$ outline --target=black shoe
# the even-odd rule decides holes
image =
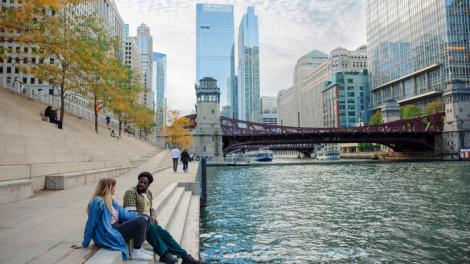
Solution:
[[[162,256],[160,257],[159,261],[167,264],[172,264],[177,263],[177,259],[174,257],[168,252],[166,253]]]
[[[182,264],[197,264],[201,263],[190,255],[189,254],[183,257],[182,258]]]

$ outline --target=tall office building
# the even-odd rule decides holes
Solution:
[[[254,7],[250,6],[243,17],[239,27],[238,42],[238,115],[239,119],[257,122],[261,122],[260,111],[261,113],[260,102],[260,80],[259,57],[259,43],[258,22],[258,18],[255,12]]]
[[[143,93],[144,104],[147,108],[154,109],[154,93],[152,85],[152,59],[153,41],[150,31],[149,27],[142,23],[137,29],[137,45],[140,51],[141,63],[141,68],[142,72],[141,77],[143,80],[143,84],[145,89]]]
[[[124,38],[128,38],[130,35],[130,31],[129,24],[124,24],[123,32],[123,36]]]
[[[217,80],[217,84],[221,91],[220,100],[220,105],[221,109],[225,106],[231,106],[232,102],[232,85],[234,77],[234,25],[233,6],[224,4],[196,4],[196,83],[205,77],[211,77]]]
[[[388,99],[393,99],[401,105],[413,104],[422,105],[435,100],[440,100],[448,82],[460,80],[466,82],[467,88],[470,83],[470,21],[469,17],[470,0],[422,0],[418,1],[412,0],[397,1],[393,0],[367,0],[366,6],[367,18],[368,58],[370,86],[372,99],[372,110],[378,110]]]
[[[268,96],[262,96],[260,100],[261,108],[261,123],[266,124],[273,125],[277,125],[277,99],[274,95],[274,97]]]
[[[165,125],[166,121],[166,101],[167,79],[167,58],[166,54],[154,52],[152,55],[153,71],[153,87],[156,94],[156,122],[157,132],[161,129],[162,125]]]

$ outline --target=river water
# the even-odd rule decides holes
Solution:
[[[318,163],[306,165],[285,165],[254,167],[231,167],[209,168],[208,183],[208,205],[201,213],[201,256],[206,263],[425,263],[470,263],[470,162],[397,162],[342,161],[331,163]]]

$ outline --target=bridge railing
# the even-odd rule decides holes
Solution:
[[[413,119],[399,120],[379,125],[357,127],[341,128],[315,128],[295,127],[272,125],[263,124],[229,118],[225,117],[221,117],[221,125],[224,135],[237,135],[237,136],[285,134],[300,134],[323,133],[398,133],[402,132],[421,133],[438,133],[443,131],[443,119],[445,114],[444,112],[440,112],[429,115],[417,117]]]

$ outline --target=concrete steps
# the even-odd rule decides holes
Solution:
[[[171,183],[153,200],[159,224],[170,232],[175,240],[181,244],[189,253],[197,258],[199,257],[199,195],[193,195],[191,191],[186,191],[184,187],[179,187],[177,183]],[[97,254],[93,255],[85,264],[121,264],[119,263],[136,264],[158,263],[159,256],[155,255],[156,261],[138,261],[134,260],[122,261],[120,252],[104,249],[100,249]],[[152,248],[146,241],[145,248]]]

